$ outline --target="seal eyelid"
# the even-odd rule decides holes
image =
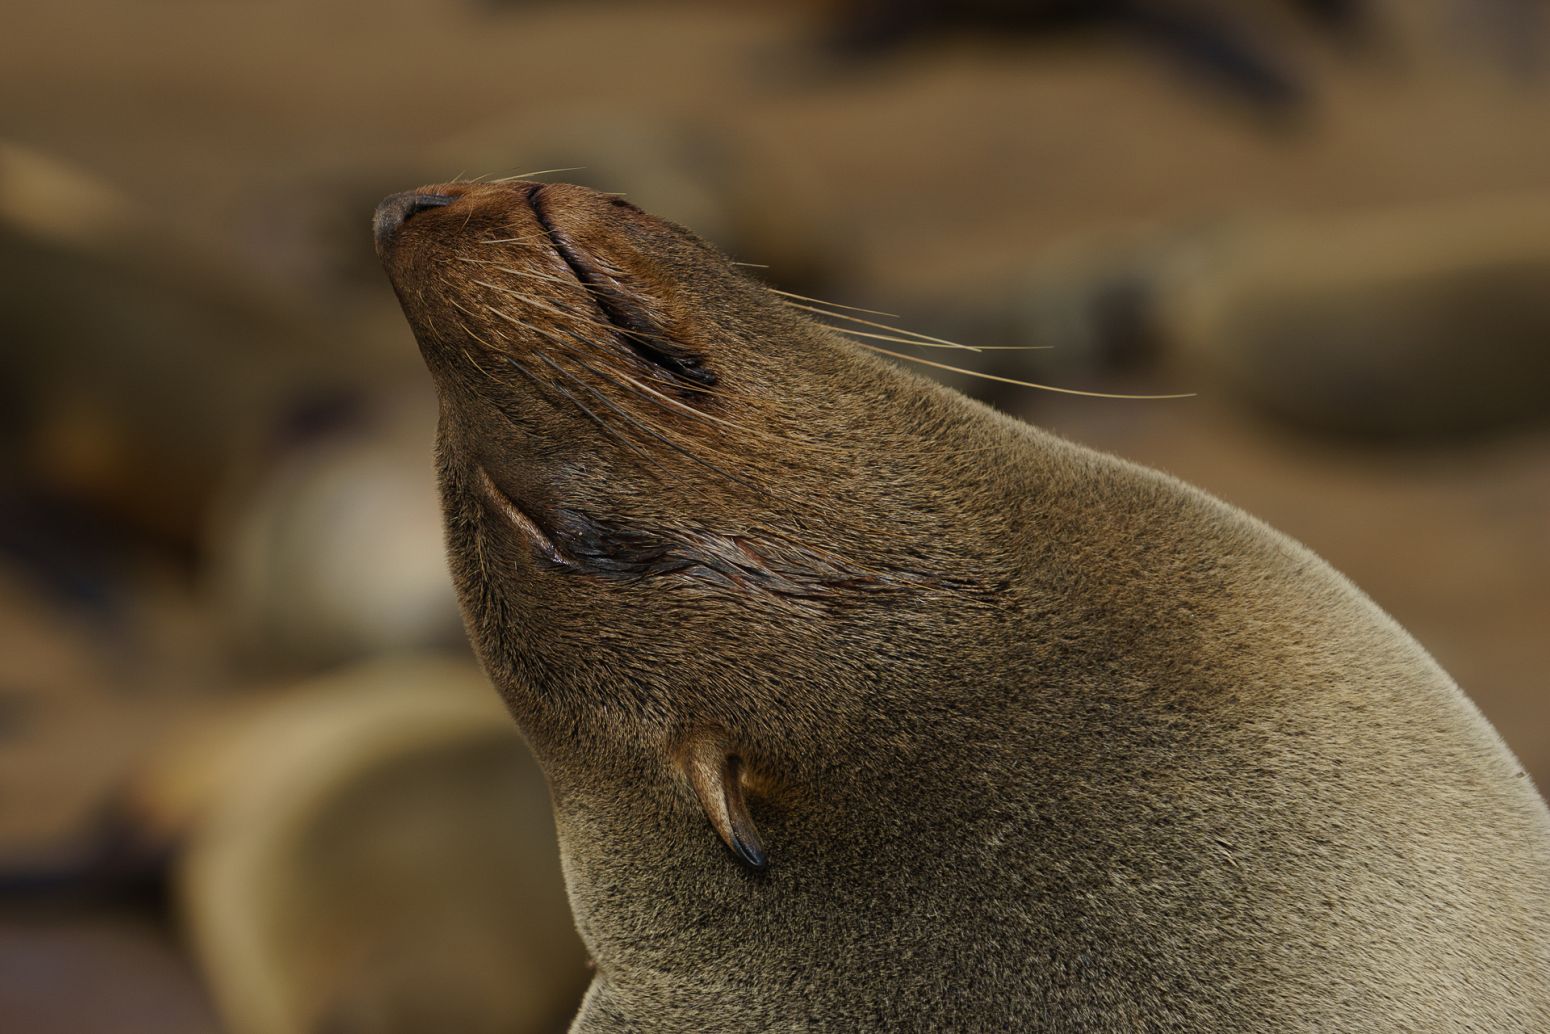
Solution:
[[[612,278],[574,245],[550,218],[544,205],[542,188],[534,187],[527,192],[526,199],[539,227],[547,237],[554,251],[589,295],[604,317],[618,332],[621,339],[638,356],[672,375],[705,387],[715,387],[719,378],[704,365],[703,359],[678,347],[634,299],[612,282]],[[624,207],[634,208],[625,201]]]
[[[645,319],[628,310],[632,308],[620,292],[602,287],[594,277],[586,273],[570,256],[567,250],[560,250],[561,257],[571,265],[579,280],[591,293],[595,303],[629,348],[637,355],[670,374],[706,387],[714,387],[718,382],[717,376],[704,366],[703,360],[698,356],[674,347],[663,333]]]
[[[703,360],[697,356],[685,353],[670,354],[655,344],[656,335],[648,331],[633,328],[615,320],[632,351],[669,373],[707,387],[714,387],[718,382],[716,375],[704,367]]]

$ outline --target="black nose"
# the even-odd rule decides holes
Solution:
[[[453,196],[434,194],[424,194],[410,191],[394,194],[384,199],[375,210],[373,218],[373,230],[376,250],[379,257],[384,256],[393,239],[402,225],[417,212],[430,208],[445,206],[457,199]]]

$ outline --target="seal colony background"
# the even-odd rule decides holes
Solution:
[[[0,534],[0,1026],[9,1032],[560,1030],[589,974],[564,904],[543,784],[464,646],[442,560],[430,469],[431,397],[417,352],[373,257],[366,219],[378,197],[422,182],[555,169],[693,227],[786,289],[899,314],[879,320],[973,344],[1050,346],[968,356],[982,373],[1104,391],[1196,391],[1171,403],[1072,399],[953,374],[956,385],[1070,437],[1179,474],[1295,535],[1348,574],[1429,648],[1488,714],[1543,788],[1550,776],[1550,72],[1550,25],[1535,0],[1199,3],[1038,3],[811,3],[187,2],[82,0],[10,10],[0,42],[0,298],[4,298]]]

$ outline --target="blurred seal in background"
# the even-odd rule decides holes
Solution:
[[[533,1034],[560,1029],[584,989],[589,971],[564,901],[544,779],[472,664],[403,654],[339,671],[252,705],[179,739],[136,781],[130,798],[141,823],[182,840],[175,885],[198,960],[228,1027],[239,1034],[459,1031],[469,1034]]]
[[[1550,195],[1490,198],[1417,210],[1361,213],[1339,218],[1266,221],[1224,237],[1205,271],[1197,268],[1166,303],[1167,336],[1193,361],[1262,412],[1312,431],[1395,440],[1453,440],[1550,419]]]
[[[53,495],[112,514],[124,523],[174,546],[184,547],[201,531],[205,508],[235,454],[261,437],[297,402],[355,393],[363,379],[355,339],[282,292],[270,290],[224,256],[214,256],[167,230],[154,211],[83,170],[36,150],[0,140],[0,301],[11,322],[0,348],[8,372],[0,391],[5,431],[0,459]]]

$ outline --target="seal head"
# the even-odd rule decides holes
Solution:
[[[548,730],[680,748],[706,727],[731,730],[780,754],[794,738],[804,760],[844,749],[843,692],[818,707],[792,681],[877,685],[883,674],[939,656],[942,599],[972,611],[976,589],[1003,579],[995,524],[947,541],[936,532],[958,501],[940,479],[958,460],[933,442],[963,417],[918,379],[842,346],[694,236],[613,197],[566,185],[449,185],[389,197],[374,220],[385,263],[435,380],[441,405],[438,463],[454,573],[477,646],[542,751]],[[867,615],[881,606],[903,618],[914,608],[919,629],[880,644]],[[908,382],[907,408],[899,407],[898,382]]]

